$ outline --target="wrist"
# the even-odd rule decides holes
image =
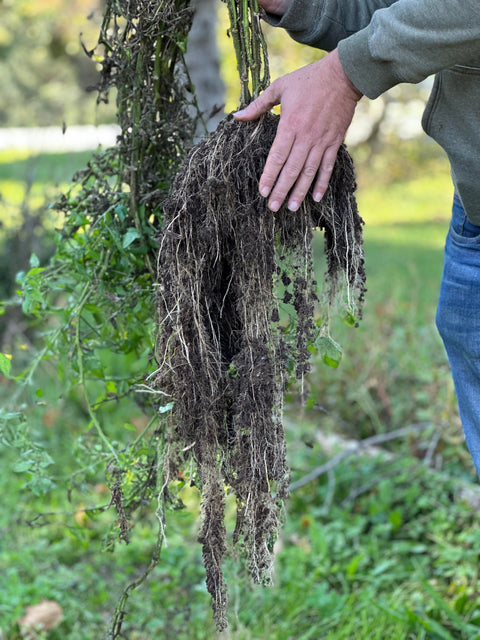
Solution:
[[[363,96],[363,94],[355,85],[350,79],[346,73],[340,60],[337,48],[330,53],[328,57],[331,57],[333,66],[336,74],[341,82],[346,86],[351,96],[355,101],[359,101]]]
[[[259,0],[259,5],[268,13],[280,17],[284,15],[289,7],[291,0]]]

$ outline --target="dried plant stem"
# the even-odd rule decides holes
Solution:
[[[159,563],[162,549],[165,538],[164,528],[165,522],[165,497],[164,493],[165,479],[160,464],[163,460],[164,438],[159,430],[159,435],[156,454],[157,458],[157,465],[156,483],[158,499],[156,514],[159,524],[157,535],[149,563],[140,575],[127,585],[123,591],[117,604],[110,627],[103,640],[116,640],[121,637],[123,637],[122,628],[126,614],[126,605],[131,593],[144,583]]]
[[[260,23],[259,9],[257,0],[226,0],[229,12],[230,24],[230,29],[233,41],[241,87],[240,100],[240,107],[244,107],[255,98],[268,86],[270,79],[269,73],[267,49]]]
[[[330,472],[349,456],[359,453],[371,447],[408,436],[414,432],[431,428],[431,423],[426,423],[413,424],[384,434],[380,434],[358,441],[354,446],[350,446],[332,458],[324,464],[317,467],[290,485],[290,491],[294,491],[308,484],[326,473]]]

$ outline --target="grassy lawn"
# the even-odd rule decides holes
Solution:
[[[452,191],[447,168],[437,157],[428,158],[422,177],[388,157],[375,161],[380,180],[360,168],[359,208],[366,221],[365,237],[368,290],[363,320],[357,329],[348,328],[339,318],[331,333],[343,347],[343,360],[337,370],[313,361],[307,405],[301,408],[293,392],[288,400],[285,420],[293,482],[336,454],[325,447],[324,434],[359,439],[413,425],[426,426],[385,446],[385,454],[348,456],[330,472],[294,491],[287,506],[283,533],[278,545],[275,587],[266,589],[250,585],[240,557],[229,559],[226,569],[231,600],[230,631],[222,637],[238,640],[380,640],[480,638],[480,604],[478,502],[472,467],[464,448],[448,365],[433,323]],[[95,512],[91,507],[109,504],[103,468],[90,468],[81,483],[70,480],[72,472],[88,464],[88,451],[80,448],[77,441],[87,428],[84,408],[76,390],[59,400],[56,374],[45,362],[31,390],[43,389],[30,411],[31,428],[48,458],[39,458],[52,473],[49,485],[35,492],[13,448],[0,448],[2,508],[0,512],[0,639],[20,640],[17,622],[27,607],[44,599],[57,601],[63,609],[63,622],[39,639],[101,640],[124,587],[147,567],[157,533],[154,503],[145,507],[143,522],[134,529],[130,545],[116,544],[115,553],[108,553],[115,528],[115,514]],[[197,538],[198,495],[194,488],[185,488],[182,497],[187,508],[169,512],[161,562],[141,588],[129,597],[124,632],[129,640],[177,639],[188,640],[215,638]],[[12,213],[22,201],[29,170],[39,195],[63,184],[89,158],[85,153],[72,156],[50,155],[35,159],[0,157],[0,190]],[[105,411],[108,427],[120,441],[130,436],[123,425],[144,426],[142,411],[133,400]],[[13,382],[0,377],[0,404],[14,393]],[[322,248],[320,237],[316,248],[320,265]],[[114,366],[140,366],[123,360]],[[13,213],[9,225],[19,224]],[[422,463],[429,454],[431,467]]]
[[[2,227],[8,229],[19,225],[21,221],[22,206],[28,206],[31,210],[42,206],[46,197],[53,201],[57,194],[68,185],[73,174],[84,166],[91,156],[91,152],[63,153],[56,153],[29,155],[27,151],[1,151],[0,156],[0,219],[2,223]]]

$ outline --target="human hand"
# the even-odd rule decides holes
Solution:
[[[258,0],[258,4],[268,13],[281,16],[284,15],[290,4],[291,0]]]
[[[353,117],[356,105],[361,95],[346,75],[335,50],[322,59],[276,80],[254,101],[244,109],[233,115],[236,119],[246,121],[254,120],[277,104],[281,104],[281,113],[276,136],[269,153],[259,184],[260,193],[265,197],[269,196],[268,207],[276,212],[288,195],[288,208],[295,212],[300,206],[314,180],[313,197],[315,201],[320,201],[326,191],[338,151]]]

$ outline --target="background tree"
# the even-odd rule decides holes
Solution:
[[[114,108],[95,109],[95,96],[91,93],[87,95],[86,89],[95,85],[97,76],[96,62],[83,54],[82,47],[91,48],[95,43],[102,14],[102,5],[96,0],[83,0],[43,2],[34,2],[30,0],[20,0],[13,3],[4,2],[0,6],[1,27],[0,32],[0,65],[4,86],[0,100],[0,126],[19,126],[76,124],[112,122],[115,114]]]
[[[194,11],[194,17],[187,44],[186,62],[195,91],[199,109],[203,115],[203,119],[208,131],[213,131],[223,116],[225,103],[225,86],[220,74],[220,67],[219,52],[217,44],[217,14],[219,6],[218,0],[194,0],[192,7]],[[197,137],[201,137],[205,132],[205,127],[200,125]]]

